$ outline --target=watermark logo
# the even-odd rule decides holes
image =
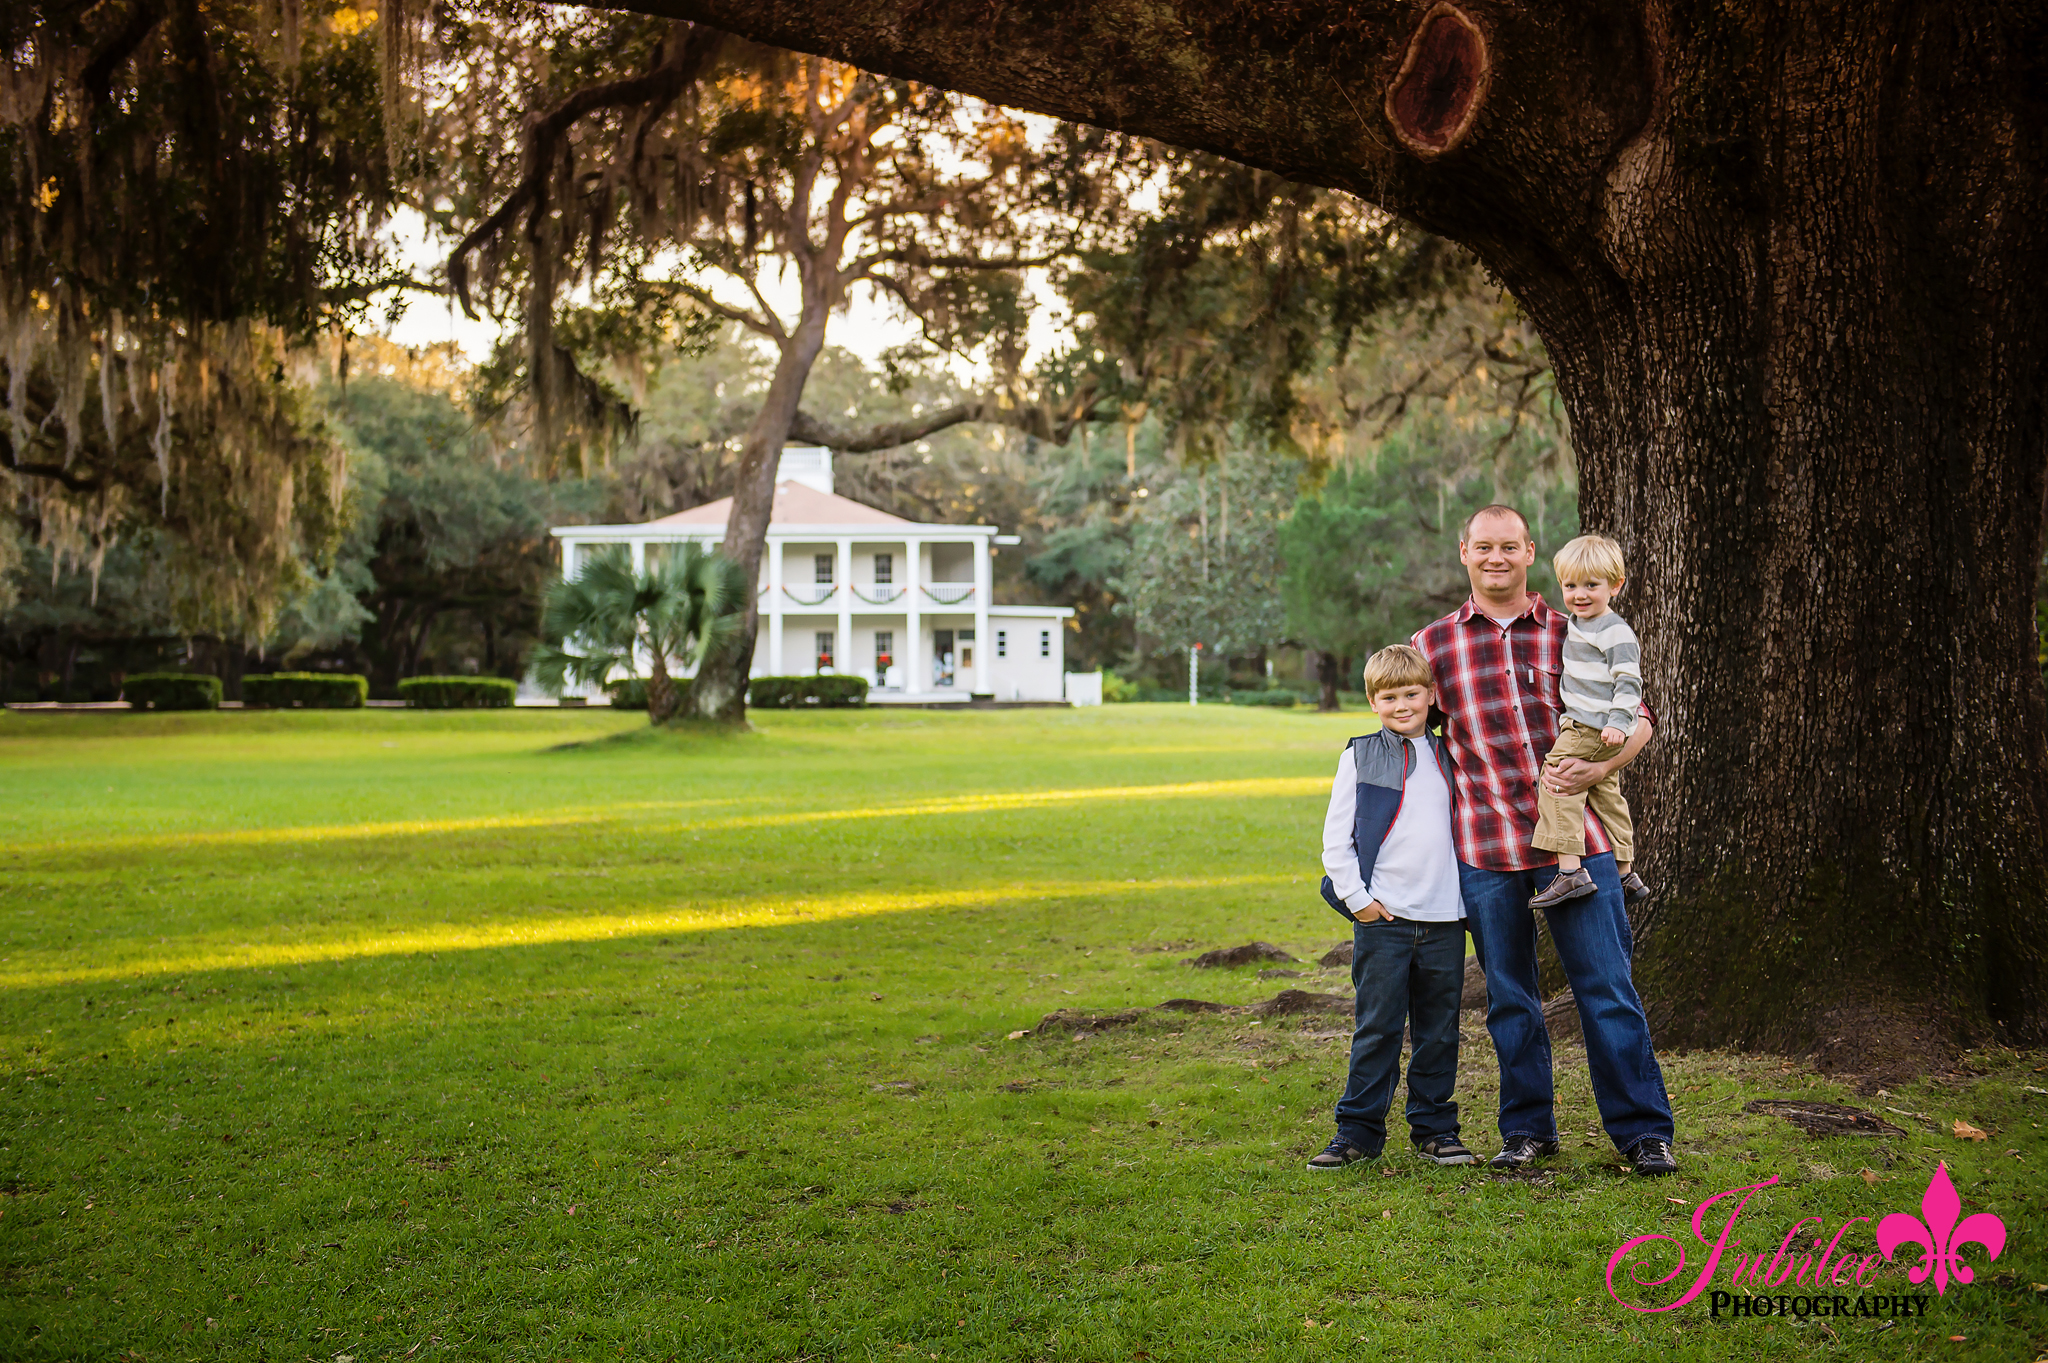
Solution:
[[[1876,1245],[1889,1263],[1897,1250],[1910,1243],[1923,1248],[1922,1262],[1908,1272],[1908,1280],[1917,1286],[1932,1277],[1938,1296],[1944,1295],[1951,1279],[1965,1286],[1973,1281],[1973,1270],[1962,1261],[1957,1251],[1965,1244],[1978,1243],[1987,1250],[1989,1260],[1996,1260],[2004,1247],[2007,1232],[2001,1219],[1989,1213],[1976,1213],[1957,1223],[1962,1204],[1942,1161],[1924,1192],[1921,1207],[1923,1219],[1904,1213],[1891,1213],[1877,1226]]]
[[[1962,1204],[1943,1162],[1937,1168],[1922,1196],[1922,1217],[1893,1212],[1877,1225],[1875,1254],[1861,1255],[1842,1247],[1854,1227],[1874,1220],[1868,1216],[1847,1217],[1829,1236],[1829,1223],[1817,1216],[1800,1218],[1778,1239],[1752,1251],[1743,1247],[1741,1221],[1753,1198],[1780,1183],[1777,1177],[1723,1191],[1699,1203],[1689,1226],[1698,1256],[1692,1276],[1675,1300],[1659,1305],[1627,1300],[1620,1289],[1631,1288],[1629,1296],[1654,1296],[1687,1280],[1688,1246],[1677,1236],[1660,1233],[1641,1234],[1624,1242],[1606,1264],[1606,1285],[1611,1297],[1628,1310],[1646,1314],[1675,1311],[1710,1293],[1715,1317],[1727,1306],[1738,1315],[1891,1315],[1925,1313],[1927,1298],[1822,1296],[1829,1288],[1865,1288],[1868,1278],[1907,1244],[1921,1245],[1920,1263],[1907,1272],[1915,1286],[1932,1279],[1939,1297],[1951,1282],[1967,1286],[1974,1276],[1959,1254],[1964,1244],[1980,1244],[1994,1261],[2004,1249],[2006,1234],[2002,1220],[1986,1212],[1958,1220]],[[1677,1263],[1659,1277],[1644,1276],[1665,1263],[1663,1245],[1675,1246]]]

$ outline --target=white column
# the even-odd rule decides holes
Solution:
[[[634,538],[630,543],[630,559],[632,571],[636,576],[645,572],[645,541],[639,538]]]
[[[989,609],[992,590],[992,544],[987,538],[978,538],[973,542],[976,559],[974,574],[975,664],[970,691],[985,693],[992,692],[990,656],[989,650],[993,642],[989,634]]]
[[[929,674],[922,638],[922,587],[924,576],[922,563],[923,545],[916,540],[905,543],[905,573],[907,577],[907,589],[904,597],[906,616],[906,638],[901,652],[905,662],[904,691],[908,694],[922,693],[925,689],[924,676]]]
[[[766,598],[769,615],[769,642],[767,675],[780,675],[785,665],[783,603],[783,543],[778,539],[770,539]]]
[[[852,588],[853,578],[852,555],[852,540],[842,537],[836,543],[837,567],[835,573],[834,593],[838,604],[837,643],[834,653],[835,672],[844,675],[854,668],[852,630]]]

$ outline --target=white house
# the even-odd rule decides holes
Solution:
[[[799,675],[824,671],[857,674],[870,681],[870,703],[962,701],[978,694],[1001,700],[1064,700],[1064,635],[1071,608],[997,605],[991,600],[992,557],[998,545],[1018,543],[988,526],[951,526],[909,521],[834,493],[830,450],[792,447],[782,453],[760,584],[760,625],[751,675]],[[694,541],[715,549],[723,538],[731,497],[640,524],[555,527],[565,574],[577,574],[593,555],[615,545],[628,545],[636,571],[658,562],[671,545]]]

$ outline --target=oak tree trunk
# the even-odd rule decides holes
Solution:
[[[736,723],[744,720],[746,691],[758,633],[760,568],[770,519],[780,458],[810,373],[823,346],[828,311],[822,295],[813,306],[813,285],[806,279],[804,306],[798,326],[780,345],[775,372],[742,447],[737,483],[720,552],[740,566],[745,589],[741,627],[725,648],[703,661],[690,687],[686,709],[695,717]]]
[[[1472,248],[1514,293],[1550,347],[1581,463],[1582,522],[1623,542],[1634,574],[1621,604],[1642,638],[1660,736],[1626,780],[1658,897],[1640,925],[1638,975],[1666,1044],[1719,1042],[1813,1051],[1848,1068],[1926,1061],[1971,1038],[2048,1039],[2044,890],[2048,883],[2048,748],[2032,616],[2043,497],[2048,191],[2048,16],[2041,5],[1971,0],[1790,0],[1735,6],[1668,0],[1267,5],[1245,0],[1014,0],[999,6],[914,0],[632,0],[639,7],[1048,113],[1199,147],[1366,198]]]

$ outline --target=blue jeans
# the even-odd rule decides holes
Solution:
[[[1613,854],[1605,853],[1582,861],[1596,883],[1595,892],[1546,910],[1550,934],[1571,985],[1582,1025],[1591,1080],[1603,1125],[1617,1148],[1626,1154],[1647,1137],[1673,1138],[1671,1107],[1631,975],[1632,940]],[[1557,874],[1554,866],[1502,873],[1460,863],[1461,891],[1489,993],[1488,1027],[1496,1049],[1500,1073],[1499,1129],[1503,1138],[1556,1139],[1551,1048],[1538,988],[1534,915],[1527,902]]]
[[[1457,1104],[1452,1101],[1459,1043],[1458,1020],[1464,961],[1464,921],[1428,922],[1394,919],[1355,924],[1352,971],[1355,993],[1355,1025],[1346,1090],[1334,1109],[1338,1133],[1369,1156],[1381,1153],[1386,1140],[1386,1118],[1399,1078],[1404,1023],[1412,1036],[1406,1115],[1414,1144],[1458,1132]]]

